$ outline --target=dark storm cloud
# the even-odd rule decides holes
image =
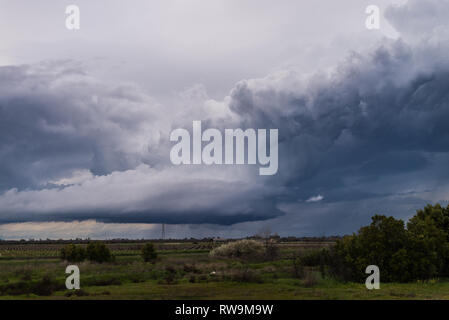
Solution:
[[[0,68],[0,177],[0,191],[12,188],[35,188],[53,179],[55,180],[66,175],[75,169],[88,168],[95,174],[107,174],[117,170],[124,170],[133,168],[143,160],[142,156],[145,151],[145,145],[139,150],[140,146],[136,145],[140,140],[148,146],[150,142],[149,135],[154,124],[150,100],[138,95],[132,88],[114,87],[109,88],[101,85],[84,73],[81,66],[74,63],[55,62],[32,66],[4,67]]]
[[[292,88],[286,86],[278,88],[293,75],[282,75],[278,78],[243,81],[232,91],[231,109],[242,117],[246,127],[280,127],[280,183],[296,189],[295,197],[305,198],[317,193],[326,193],[331,200],[350,197],[358,199],[384,195],[384,189],[373,189],[369,182],[396,175],[423,170],[433,165],[428,154],[449,152],[449,94],[449,69],[431,69],[421,70],[414,66],[419,65],[420,49],[411,47],[399,40],[387,42],[367,56],[354,55],[331,76],[320,75]],[[401,176],[401,183],[405,186],[411,182]],[[350,188],[357,185],[357,193]]]
[[[427,14],[427,22],[418,40],[383,40],[377,47],[365,53],[353,53],[331,72],[305,76],[288,71],[271,74],[265,78],[240,81],[224,101],[207,101],[200,105],[186,102],[168,107],[159,105],[137,88],[97,83],[81,66],[57,63],[32,66],[0,68],[0,151],[1,169],[0,222],[93,219],[110,222],[216,223],[225,225],[270,219],[287,230],[304,227],[324,233],[346,231],[367,221],[373,213],[386,213],[404,217],[427,201],[447,199],[449,168],[445,164],[449,156],[449,72],[447,35],[437,31],[445,27],[446,19],[435,19],[433,27]],[[170,144],[166,141],[170,131],[174,127],[190,128],[192,121],[200,119],[214,128],[279,128],[279,170],[275,177],[261,177],[250,167],[173,167],[168,160]],[[406,10],[411,23],[420,16],[421,4],[412,0],[408,6],[392,9],[388,15],[400,32],[409,32],[401,21],[399,10]],[[426,6],[426,14],[445,1],[431,1]]]
[[[11,188],[0,197],[0,206],[3,210],[0,216],[0,222],[51,221],[69,221],[75,219],[96,219],[107,222],[204,223],[232,224],[238,222],[260,220],[278,216],[283,213],[276,208],[273,200],[274,188],[267,188],[251,181],[248,174],[237,168],[225,172],[217,169],[203,170],[191,167],[168,167],[164,169],[155,169],[143,164],[134,169],[121,172],[117,171],[105,176],[90,177],[83,182],[60,188],[20,191]]]
[[[226,224],[270,218],[282,214],[276,207],[269,188],[265,189],[253,181],[245,182],[246,170],[241,168],[229,169],[230,178],[226,176],[227,172],[214,173],[217,169],[203,170],[186,167],[174,168],[169,162],[169,146],[167,142],[172,122],[180,122],[169,109],[156,103],[137,88],[121,85],[101,84],[84,71],[84,67],[72,62],[53,62],[38,65],[0,68],[0,154],[1,170],[0,222],[22,221],[66,221],[92,218],[110,222],[144,222],[213,223]],[[191,121],[185,121],[188,127]]]

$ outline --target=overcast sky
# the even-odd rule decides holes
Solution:
[[[350,233],[367,223],[373,214],[381,213],[406,219],[427,203],[448,202],[449,117],[448,0],[370,1],[351,0],[283,1],[262,0],[178,1],[50,1],[0,0],[0,200],[0,238],[70,238],[159,237],[159,223],[168,223],[168,237],[241,236],[251,235],[266,227],[282,235],[328,235]],[[190,128],[193,120],[202,120],[206,126],[220,128],[279,128],[279,170],[275,176],[260,177],[255,166],[173,166],[169,158],[171,129],[182,127]],[[81,30],[71,32],[65,28],[65,6],[76,3],[81,9]],[[376,3],[381,9],[380,30],[367,30],[365,7]]]

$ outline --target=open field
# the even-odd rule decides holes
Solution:
[[[78,264],[81,274],[81,291],[70,291],[65,288],[65,268],[69,263],[59,260],[59,250],[65,245],[59,244],[0,244],[0,299],[449,299],[449,281],[443,279],[405,284],[381,284],[381,290],[368,291],[363,283],[342,283],[333,279],[323,278],[317,270],[307,270],[307,277],[295,277],[292,256],[300,252],[332,245],[328,242],[299,242],[278,244],[280,254],[274,261],[252,262],[211,258],[208,252],[217,245],[212,242],[156,243],[159,257],[155,263],[145,263],[140,256],[141,243],[116,243],[108,245],[115,257],[115,262],[100,264],[84,262]],[[46,275],[50,275],[56,286],[49,295],[39,295],[27,292],[27,284],[40,282]]]

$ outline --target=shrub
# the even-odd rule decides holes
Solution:
[[[322,249],[318,250],[311,250],[302,255],[298,257],[298,259],[303,266],[315,267],[316,266],[322,266],[328,263],[329,257],[328,258],[329,253],[329,249]]]
[[[140,283],[145,282],[145,277],[140,273],[133,273],[129,275],[129,280],[134,283]]]
[[[113,257],[109,249],[104,243],[100,242],[96,242],[92,243],[92,242],[88,244],[86,251],[86,255],[88,259],[92,262],[102,263],[107,262],[113,261]]]
[[[65,247],[61,249],[60,256],[62,260],[65,260],[69,262],[81,262],[85,260],[86,256],[86,251],[83,247],[74,245],[75,244],[70,244]]]
[[[35,294],[41,296],[49,296],[55,291],[62,290],[66,287],[62,284],[53,279],[49,275],[45,275],[41,280],[33,282],[33,281],[22,281],[14,283],[10,283],[2,286],[0,286],[0,295],[14,295]]]
[[[176,283],[176,278],[177,272],[175,268],[171,266],[166,266],[165,269],[164,279],[167,285],[168,284],[172,284]]]
[[[253,240],[239,240],[241,241],[232,242],[213,249],[210,253],[211,257],[234,258],[245,260],[252,260],[259,259],[263,257],[265,253],[264,246],[258,242]]]
[[[250,268],[244,267],[237,270],[232,274],[231,279],[232,280],[237,282],[256,283],[261,283],[263,282],[261,276],[253,270],[250,269]]]
[[[145,262],[154,262],[157,258],[157,253],[152,243],[147,243],[142,247],[141,254],[142,257]]]
[[[16,270],[15,269],[14,274],[19,277],[20,277],[20,280],[25,281],[31,281],[32,279],[32,274],[33,274],[31,270],[26,268],[21,268]],[[8,280],[7,278],[6,280]]]
[[[272,261],[279,257],[279,248],[273,240],[274,239],[269,239],[265,241],[265,256],[268,261]]]
[[[89,296],[90,294],[86,291],[82,289],[80,289],[78,290],[70,291],[65,294],[66,297],[76,296],[80,297],[85,296]]]
[[[296,278],[303,278],[305,274],[305,269],[300,258],[294,258],[293,261],[293,276]]]
[[[28,294],[32,292],[32,283],[23,281],[18,282],[14,283],[9,283],[0,287],[0,294],[3,295],[17,295]]]
[[[50,296],[54,291],[61,290],[65,288],[65,286],[55,280],[49,275],[45,275],[41,280],[33,284],[31,284],[30,289],[31,289],[31,293],[41,296]]]
[[[305,274],[303,282],[303,285],[308,288],[316,286],[319,282],[320,278],[318,273],[316,272],[311,271],[307,271]]]
[[[122,281],[121,280],[116,278],[117,277],[103,277],[101,278],[87,279],[84,281],[85,285],[90,286],[117,286],[122,285]]]
[[[183,267],[183,271],[187,273],[199,273],[200,271],[194,264],[190,265],[188,264],[184,264]]]
[[[208,282],[208,277],[205,275],[203,274],[198,277],[198,282]]]

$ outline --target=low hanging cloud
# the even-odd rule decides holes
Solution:
[[[445,19],[430,19],[429,14],[448,1],[434,0],[427,2],[411,1],[404,6],[386,10],[390,21],[404,37],[397,40],[385,39],[365,52],[351,54],[330,72],[320,72],[306,76],[288,70],[271,74],[264,78],[239,81],[223,101],[210,100],[202,86],[196,86],[180,95],[181,100],[170,106],[159,104],[137,87],[120,84],[106,84],[92,77],[83,66],[72,62],[55,62],[36,65],[0,68],[0,193],[0,222],[59,221],[94,219],[105,222],[148,223],[232,224],[271,219],[278,222],[286,217],[299,220],[307,215],[317,228],[317,218],[308,216],[312,209],[323,222],[332,213],[332,219],[363,224],[370,215],[384,209],[386,199],[393,205],[391,214],[402,215],[407,203],[420,204],[426,201],[444,200],[448,186],[449,170],[446,164],[449,157],[449,70],[447,33],[441,32],[448,24]],[[173,166],[169,161],[169,133],[174,128],[191,126],[192,120],[201,120],[209,126],[220,128],[279,128],[279,169],[276,177],[258,177],[255,168],[242,166],[207,167],[203,166]],[[407,28],[421,17],[425,18],[418,37],[410,37],[417,32]],[[358,216],[348,208],[352,205],[367,211]],[[336,226],[325,222],[323,232]],[[404,24],[402,11],[410,19]]]
[[[0,222],[23,221],[69,221],[75,219],[96,219],[107,222],[138,223],[211,223],[230,224],[243,221],[266,219],[282,213],[266,200],[271,198],[274,191],[246,180],[244,171],[239,173],[234,171],[232,175],[227,172],[210,170],[206,173],[197,168],[181,167],[163,170],[154,169],[146,165],[141,165],[134,169],[121,172],[117,171],[105,176],[98,176],[78,184],[60,188],[20,191],[13,189],[7,191],[0,198],[0,206],[3,210]]]
[[[94,175],[102,175],[133,168],[142,163],[152,163],[153,159],[148,150],[158,145],[168,128],[163,116],[162,108],[136,88],[124,85],[108,86],[89,76],[83,69],[82,65],[72,62],[51,62],[28,66],[0,67],[0,123],[1,173],[0,190],[16,187],[20,189],[35,188],[52,180],[57,180],[72,174],[76,170],[90,169]]]
[[[0,222],[90,219],[120,222],[214,223],[230,224],[240,221],[264,219],[281,214],[270,200],[264,202],[263,197],[270,198],[273,190],[265,189],[249,178],[245,168],[228,168],[224,170],[183,167],[174,167],[169,161],[169,133],[173,125],[183,125],[182,121],[177,120],[176,114],[188,113],[185,107],[169,112],[166,107],[158,104],[136,87],[122,85],[110,86],[93,79],[81,66],[73,62],[53,62],[38,65],[0,68],[0,129],[1,189],[3,193],[0,197]]]
[[[318,196],[314,196],[310,198],[307,200],[305,201],[308,202],[318,202],[324,199],[325,198],[321,195],[316,195]]]

